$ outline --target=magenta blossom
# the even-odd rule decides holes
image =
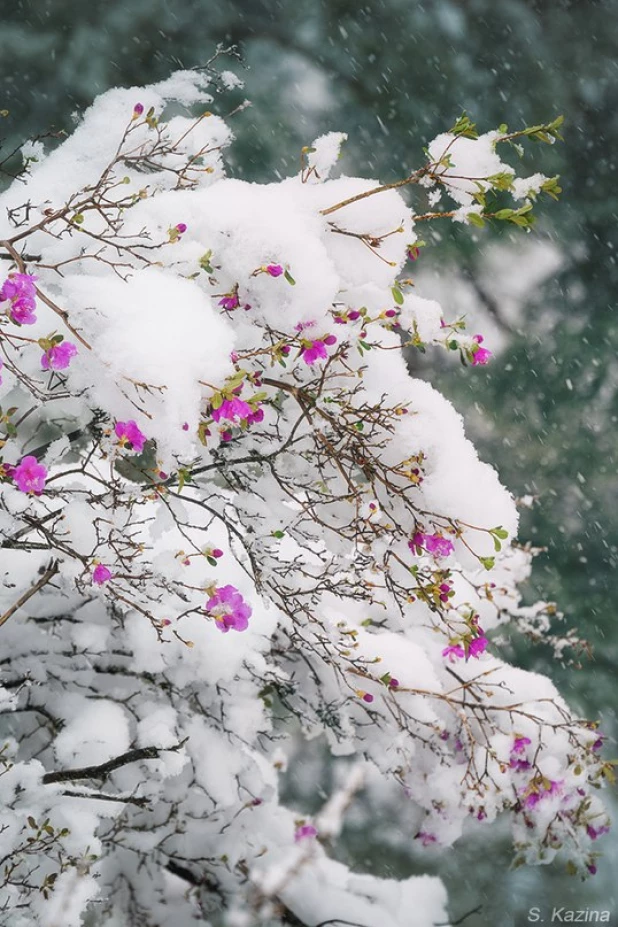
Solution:
[[[430,553],[435,557],[447,557],[453,552],[454,548],[453,542],[437,533],[430,535],[416,532],[412,538],[408,545],[413,552],[417,549],[423,549]]]
[[[312,825],[306,824],[302,824],[297,827],[294,835],[294,839],[296,843],[300,842],[307,839],[315,839],[318,833],[317,829]]]
[[[112,578],[112,574],[109,568],[100,563],[95,566],[92,575],[92,582],[97,585],[101,585],[107,582]]]
[[[11,475],[15,483],[20,491],[37,495],[41,494],[45,487],[45,481],[47,474],[46,467],[39,463],[36,457],[32,456],[26,456],[21,461],[13,470]]]
[[[559,793],[563,784],[563,781],[544,780],[540,785],[536,784],[529,788],[528,793],[525,798],[524,803],[524,807],[528,809],[533,808],[544,798],[555,795]]]
[[[428,832],[420,831],[415,838],[420,840],[424,848],[431,845],[437,843],[437,839],[435,835]]]
[[[135,104],[133,111],[133,118],[137,118],[142,114],[144,110],[144,105],[140,102],[139,102]]]
[[[270,264],[265,267],[265,272],[272,277],[277,277],[281,276],[284,272],[283,267],[278,264]]]
[[[77,347],[71,342],[64,341],[55,345],[48,350],[44,352],[41,358],[41,367],[46,370],[51,369],[55,370],[66,369],[70,365],[71,359],[77,355]]]
[[[224,400],[218,408],[212,410],[211,414],[214,421],[218,422],[222,419],[233,422],[239,422],[248,419],[252,414],[252,410],[249,404],[237,397],[228,400]]]
[[[480,636],[470,641],[468,648],[468,655],[471,657],[478,658],[483,653],[484,653],[488,645],[487,637]]]
[[[586,829],[588,835],[592,840],[596,840],[600,836],[606,833],[609,833],[610,828],[606,825],[596,828],[592,825],[588,825]]]
[[[234,293],[229,295],[225,296],[219,301],[219,305],[223,307],[226,310],[230,311],[237,308],[241,304],[239,299],[238,294]]]
[[[485,348],[479,347],[484,340],[483,336],[478,334],[473,336],[473,341],[477,343],[472,349],[472,366],[486,365],[492,356],[492,352]]]
[[[304,361],[307,365],[312,365],[319,360],[324,360],[328,358],[328,354],[326,346],[331,346],[337,342],[337,337],[333,335],[329,335],[321,339],[314,340],[302,349],[301,356]]]
[[[516,736],[513,745],[511,749],[511,753],[522,754],[526,752],[525,747],[531,744],[530,738],[521,736]]]
[[[187,230],[187,226],[186,224],[181,222],[176,225],[175,228],[178,233],[181,234],[185,233]]]
[[[36,306],[36,295],[35,276],[25,274],[15,273],[8,276],[0,290],[0,302],[8,300],[12,303],[9,312],[10,318],[16,323],[22,325],[34,324],[36,320],[35,310]]]
[[[244,631],[248,626],[248,622],[253,610],[244,600],[238,589],[231,585],[217,588],[206,604],[206,609],[215,619],[217,626],[224,634],[231,629],[238,631]]]
[[[115,428],[115,433],[119,440],[122,447],[129,443],[134,451],[141,453],[147,438],[141,431],[134,420],[130,420],[126,422],[117,422]]]
[[[459,644],[453,644],[455,645],[450,645],[443,649],[442,654],[443,657],[447,657],[451,663],[458,659],[465,658],[465,653],[464,648]]]

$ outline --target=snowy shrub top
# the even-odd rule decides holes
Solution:
[[[413,290],[408,275],[420,253],[419,226],[434,216],[481,224],[488,219],[528,226],[534,196],[556,190],[556,179],[535,175],[526,188],[499,156],[498,144],[536,133],[554,139],[559,122],[509,135],[505,127],[479,138],[466,117],[430,145],[427,164],[398,183],[331,175],[345,136],[331,132],[306,149],[300,175],[263,186],[226,178],[221,153],[232,137],[223,121],[208,111],[207,74],[193,70],[150,88],[110,91],[96,101],[72,135],[49,154],[37,149],[37,160],[0,196],[1,310],[0,631],[8,658],[0,699],[16,721],[3,751],[0,791],[7,812],[0,842],[5,869],[3,911],[13,925],[77,925],[90,901],[99,925],[141,924],[188,925],[196,917],[231,925],[278,923],[287,910],[308,926],[340,918],[366,925],[404,925],[413,904],[419,926],[444,921],[446,898],[440,880],[424,877],[400,883],[355,874],[327,854],[343,825],[343,811],[362,787],[413,805],[416,823],[408,838],[426,848],[450,846],[469,818],[488,824],[504,811],[511,817],[518,862],[547,862],[562,850],[576,872],[595,871],[595,840],[608,826],[594,788],[611,770],[598,756],[602,738],[592,724],[574,718],[548,679],[510,666],[497,655],[491,632],[515,617],[532,637],[548,633],[548,606],[521,607],[516,585],[528,575],[530,554],[515,544],[515,502],[466,438],[461,417],[436,389],[408,374],[401,347],[444,347],[475,368],[492,362],[490,347]],[[296,733],[325,739],[337,763],[341,788],[313,820],[278,802],[278,776],[293,758]],[[424,187],[433,213],[415,215],[398,188]],[[525,206],[496,208],[494,199],[524,191]],[[443,192],[460,206],[453,212],[439,206]],[[27,874],[36,859],[36,886]]]

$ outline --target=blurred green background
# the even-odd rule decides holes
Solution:
[[[421,230],[429,245],[415,269],[418,294],[441,299],[447,318],[465,311],[499,356],[490,367],[464,371],[434,353],[409,358],[415,374],[429,377],[461,410],[483,458],[496,464],[513,494],[539,496],[536,506],[524,512],[521,537],[546,550],[538,556],[526,599],[556,599],[567,620],[593,645],[593,657],[582,656],[580,669],[558,663],[548,649],[531,646],[513,634],[503,653],[526,667],[551,674],[573,706],[589,718],[601,718],[615,756],[618,635],[614,598],[618,535],[617,499],[618,335],[613,300],[617,275],[615,168],[617,125],[617,0],[249,0],[10,0],[0,0],[0,108],[10,112],[0,123],[0,162],[27,138],[54,128],[70,131],[75,116],[101,92],[114,85],[140,85],[165,77],[176,68],[205,64],[218,44],[237,46],[241,60],[222,64],[245,79],[245,90],[218,95],[212,107],[224,116],[247,96],[252,105],[231,119],[239,140],[227,158],[233,175],[262,182],[297,171],[301,147],[330,129],[349,133],[342,166],[349,173],[394,180],[423,161],[423,147],[465,109],[483,132],[505,121],[514,129],[565,114],[564,145],[527,147],[524,173],[560,173],[564,192],[560,204],[544,203],[538,227],[529,235],[496,229]],[[604,857],[597,876],[584,884],[567,877],[560,864],[529,871],[509,871],[508,835],[479,829],[442,857],[416,853],[396,811],[381,810],[379,825],[361,804],[346,833],[346,859],[377,874],[402,876],[429,867],[447,881],[453,920],[480,904],[482,909],[465,920],[467,927],[519,927],[531,906],[614,907],[618,852],[615,836],[603,841]],[[327,789],[332,772],[310,744],[301,773],[287,788],[310,805],[319,785]]]

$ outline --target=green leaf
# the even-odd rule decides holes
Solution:
[[[284,277],[287,282],[291,285],[295,285],[297,283],[296,282],[287,269],[284,272]]]
[[[508,532],[500,526],[491,529],[491,533],[502,540],[508,539]]]
[[[506,208],[498,210],[494,215],[494,218],[500,220],[506,220],[511,218],[515,211],[511,208]]]
[[[402,292],[398,286],[394,285],[391,289],[392,294],[394,302],[398,305],[403,305],[404,301],[404,297]]]
[[[486,570],[491,570],[495,565],[495,558],[490,556],[491,557],[479,557],[480,562]]]
[[[473,212],[466,215],[466,221],[470,224],[476,227],[481,228],[485,227],[485,221],[482,216],[477,213]]]
[[[478,138],[478,132],[476,132],[476,124],[472,122],[464,111],[456,121],[453,127],[449,130],[449,134],[475,139]]]
[[[285,535],[286,534],[282,531],[280,530],[276,530],[272,532],[272,536],[277,539],[282,539]]]

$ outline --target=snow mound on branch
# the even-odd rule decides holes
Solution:
[[[113,701],[102,699],[90,702],[81,699],[74,707],[74,715],[56,738],[54,746],[58,762],[66,767],[101,764],[127,751],[130,745],[129,723],[124,709]]]
[[[63,285],[72,313],[85,337],[94,347],[93,351],[83,350],[72,372],[77,386],[87,387],[93,404],[108,409],[117,420],[136,419],[147,437],[156,439],[161,460],[169,459],[171,452],[190,454],[199,418],[201,397],[205,392],[199,381],[218,382],[233,371],[229,357],[235,338],[230,326],[213,308],[207,296],[191,282],[176,278],[157,268],[147,268],[124,280],[109,276],[67,278]],[[183,429],[183,423],[189,423],[189,430]]]

